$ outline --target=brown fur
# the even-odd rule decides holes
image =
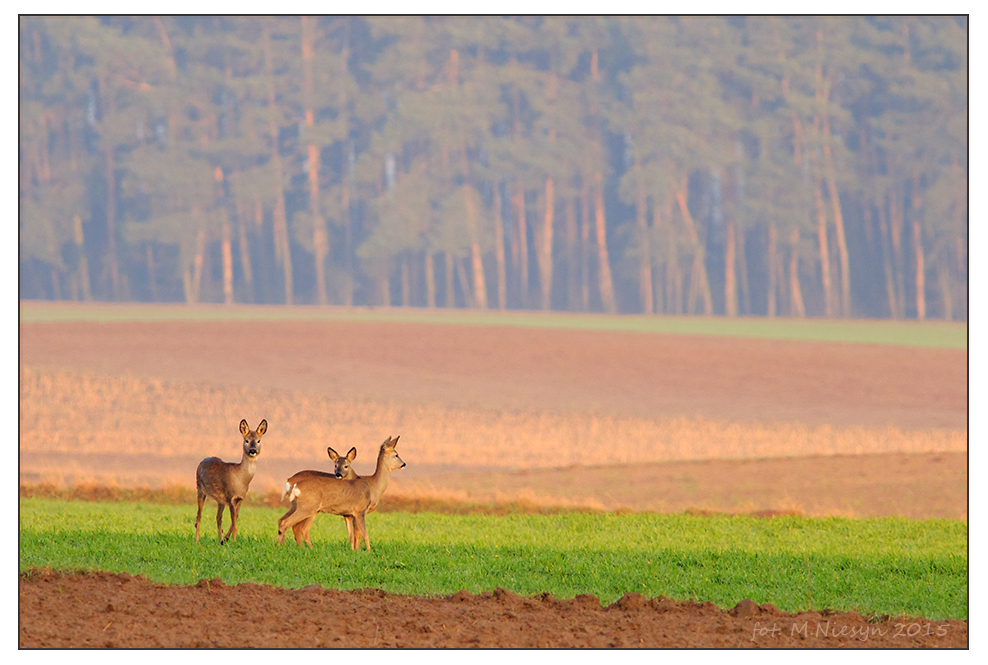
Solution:
[[[378,503],[389,482],[391,471],[406,466],[394,450],[398,439],[389,437],[381,446],[374,475],[350,480],[341,479],[329,474],[310,470],[299,472],[287,480],[285,493],[291,500],[291,508],[278,522],[278,543],[283,543],[286,530],[292,528],[298,546],[303,542],[312,547],[308,532],[316,514],[322,512],[344,516],[348,523],[351,549],[358,550],[362,538],[370,551],[369,541],[364,518]],[[300,531],[293,526],[299,523],[305,524]]]
[[[246,420],[240,422],[240,432],[244,438],[242,460],[238,463],[228,463],[217,457],[204,458],[197,467],[196,477],[198,509],[195,526],[195,538],[198,543],[200,525],[203,506],[207,496],[216,500],[218,505],[217,520],[218,537],[222,545],[227,539],[236,540],[237,530],[236,526],[240,506],[245,497],[256,470],[256,459],[260,452],[260,440],[267,429],[266,420],[262,420],[256,430],[250,430]],[[231,525],[226,535],[222,534],[222,519],[224,507],[230,507]]]

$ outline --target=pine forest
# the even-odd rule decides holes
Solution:
[[[19,22],[19,297],[51,300],[551,310],[638,314],[967,320],[968,230],[968,27],[966,16],[917,17],[211,17],[22,17]]]

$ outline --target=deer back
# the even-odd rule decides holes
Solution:
[[[245,496],[254,472],[246,473],[247,469],[241,470],[241,465],[236,463],[228,463],[217,457],[209,457],[201,461],[197,469],[197,485],[207,495],[218,501],[222,499],[224,503],[229,503],[232,498]]]
[[[300,509],[307,511],[328,513],[340,515],[356,515],[365,513],[371,504],[371,491],[366,481],[360,478],[352,480],[336,478],[336,474],[307,470],[296,473],[285,484],[290,487],[289,499],[295,502]]]

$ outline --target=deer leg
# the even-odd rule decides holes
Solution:
[[[355,550],[359,550],[360,546],[360,540],[362,537],[369,552],[371,550],[365,522],[365,514],[359,513],[353,517],[355,517]]]
[[[289,510],[278,522],[278,544],[283,544],[285,535],[289,529],[294,527],[294,525],[306,519],[309,516],[299,513],[297,503],[293,501],[292,506]]]
[[[197,498],[198,508],[196,520],[195,525],[195,539],[197,543],[199,541],[200,533],[200,525],[202,513],[203,506],[207,495],[201,493],[197,493]]]
[[[292,528],[295,539],[298,546],[302,546],[303,541],[311,547],[312,547],[311,542],[309,539],[309,530],[315,518],[315,514],[295,524]]]
[[[284,535],[286,530],[285,526],[286,520],[296,512],[297,504],[293,501],[288,512],[279,519],[278,524],[278,533],[277,542],[279,545],[284,543]]]
[[[231,502],[230,506],[231,526],[223,540],[230,540],[234,543],[236,541],[237,529],[237,518],[239,513],[239,509],[242,499],[234,498]]]
[[[305,542],[311,550],[313,546],[310,537],[310,531],[316,515],[312,515],[312,516],[303,521],[302,525],[301,534]]]
[[[217,522],[218,536],[221,544],[223,543],[222,526],[222,519],[224,508],[225,507],[223,503],[218,501],[218,506],[216,522]]]
[[[352,549],[356,549],[355,541],[356,535],[356,529],[354,525],[354,517],[351,515],[344,515],[345,522],[347,526],[348,534],[348,542],[351,548]]]
[[[347,530],[348,535],[348,539],[352,546],[353,541],[354,537],[354,520],[353,516],[345,515],[344,518]]]

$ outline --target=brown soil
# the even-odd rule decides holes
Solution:
[[[792,614],[747,600],[726,611],[708,602],[678,602],[662,597],[649,599],[632,592],[604,608],[594,595],[581,595],[566,601],[546,595],[526,598],[500,588],[476,596],[464,591],[446,597],[426,598],[389,594],[375,588],[345,592],[313,585],[296,591],[254,584],[226,585],[218,578],[187,587],[165,586],[125,574],[95,573],[73,574],[33,571],[20,577],[20,648],[269,648],[273,647],[390,648],[495,648],[575,647],[664,648],[752,648],[967,648],[967,621],[938,621],[901,617],[864,617],[857,613],[807,612]]]

